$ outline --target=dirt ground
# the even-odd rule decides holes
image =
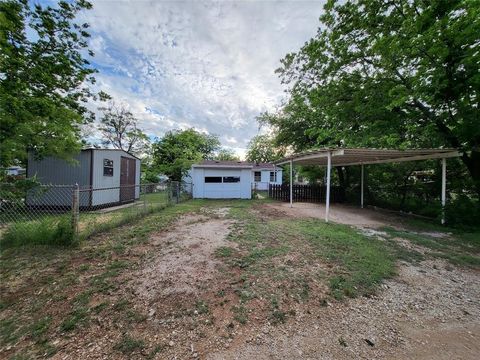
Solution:
[[[401,225],[406,219],[392,212],[379,211],[367,208],[361,209],[355,206],[340,204],[331,204],[329,214],[329,220],[336,223],[351,225],[358,227],[375,228],[383,226],[394,226]],[[321,219],[325,219],[325,205],[312,203],[294,203],[292,208],[287,202],[266,204],[266,207],[281,211],[292,217],[308,217]]]
[[[459,268],[440,258],[430,258],[416,263],[398,261],[397,276],[382,283],[375,295],[338,301],[328,297],[328,285],[317,278],[308,278],[310,293],[307,300],[297,301],[292,295],[286,296],[290,310],[285,321],[276,323],[270,316],[265,293],[250,298],[247,278],[242,271],[242,264],[231,265],[227,262],[242,258],[228,255],[242,252],[242,244],[233,241],[232,236],[244,231],[249,221],[229,215],[230,207],[207,207],[195,212],[181,215],[166,229],[148,234],[148,241],[128,248],[125,255],[140,259],[135,265],[114,279],[116,286],[99,293],[87,301],[90,309],[99,309],[86,326],[71,335],[60,334],[53,343],[58,349],[52,359],[330,359],[477,359],[480,352],[480,275],[479,269]],[[404,218],[367,209],[335,205],[331,209],[331,220],[357,227],[359,232],[382,240],[386,234],[379,228],[383,226],[402,227]],[[292,239],[291,251],[266,263],[268,268],[256,269],[255,287],[271,289],[272,284],[288,294],[291,279],[282,279],[270,284],[260,284],[263,270],[273,274],[288,266],[303,272],[330,271],[327,265],[317,260],[313,263],[305,262],[296,250]],[[276,219],[323,217],[324,207],[312,204],[294,204],[293,210],[286,203],[264,203],[259,206],[236,211],[250,211],[261,224]],[[426,254],[430,250],[397,237],[399,246]],[[95,277],[85,275],[76,286],[80,289],[87,280],[91,282]],[[278,233],[273,232],[269,241],[276,242]],[[133,341],[142,338],[144,346]],[[241,321],[244,315],[249,321]]]
[[[399,263],[398,276],[384,283],[376,296],[369,298],[362,297],[343,303],[329,303],[326,308],[309,309],[306,313],[298,312],[294,323],[274,328],[267,327],[239,347],[209,355],[208,359],[282,359],[291,358],[314,359],[351,359],[356,358],[375,359],[477,359],[480,352],[480,273],[476,270],[459,269],[442,260],[437,259],[414,265],[404,262]],[[401,227],[404,218],[390,214],[342,205],[333,205],[330,213],[332,221],[356,226],[369,236],[381,236],[382,232],[371,230],[383,226]],[[294,209],[283,203],[265,204],[269,210],[284,212],[290,216],[324,218],[324,206],[313,204],[294,204]],[[420,249],[404,239],[397,239],[403,241],[402,245]]]

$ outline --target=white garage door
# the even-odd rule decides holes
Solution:
[[[204,174],[204,198],[242,198],[242,186],[245,186],[245,181],[242,181],[242,171],[234,169],[224,169],[220,170],[214,169],[205,169]]]

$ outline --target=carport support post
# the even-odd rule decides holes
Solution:
[[[327,222],[329,221],[329,217],[330,197],[330,190],[331,170],[331,151],[328,151],[327,156],[327,179],[326,198],[326,204],[325,217],[325,221]]]
[[[293,205],[293,160],[290,160],[290,206],[292,209]]]
[[[446,195],[446,158],[442,158],[442,179],[441,196],[442,212],[441,225],[445,224],[445,215]]]
[[[361,164],[361,207],[363,210],[364,206],[364,166],[365,165]]]

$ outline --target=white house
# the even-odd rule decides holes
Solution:
[[[199,164],[194,164],[183,181],[192,182],[193,186],[192,194],[193,198],[233,198],[250,199],[253,187],[259,190],[268,190],[269,183],[282,184],[282,168],[277,168],[272,164],[258,164],[240,161],[222,161],[206,160]]]

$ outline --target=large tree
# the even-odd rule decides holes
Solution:
[[[220,149],[220,143],[217,136],[199,132],[194,129],[188,129],[186,130],[178,130],[167,132],[164,137],[153,144],[153,159],[154,165],[158,168],[160,172],[166,175],[172,180],[181,180],[183,176],[190,168],[193,163],[206,159],[212,159],[216,151]]]
[[[473,0],[401,0],[395,1],[357,0],[340,2],[328,1],[316,36],[306,43],[297,53],[289,54],[282,60],[282,66],[278,71],[284,83],[290,84],[290,99],[281,112],[265,117],[266,121],[276,129],[278,142],[299,150],[325,145],[393,147],[454,147],[464,152],[462,159],[480,194],[480,117],[479,104],[480,74],[479,70],[480,58],[480,2]]]
[[[284,150],[280,148],[275,145],[274,140],[270,135],[257,135],[250,140],[248,144],[246,157],[247,161],[261,163],[271,162],[280,158],[284,155]]]
[[[119,105],[112,101],[108,106],[99,108],[103,114],[98,128],[102,135],[102,143],[107,146],[113,146],[114,148],[121,149],[127,152],[138,156],[147,152],[149,148],[150,142],[147,135],[138,127],[138,119],[122,104]]]
[[[45,6],[26,0],[7,0],[0,3],[0,166],[7,166],[15,162],[24,161],[28,150],[33,150],[39,157],[49,155],[65,157],[80,149],[80,125],[92,119],[93,114],[88,112],[84,104],[92,95],[88,85],[94,82],[95,69],[89,63],[86,56],[93,56],[87,45],[89,24],[74,21],[79,12],[91,8],[91,4],[85,0],[69,1],[59,1],[56,6]]]
[[[226,148],[220,148],[214,156],[215,161],[216,160],[223,161],[240,161],[240,159],[233,150]]]

